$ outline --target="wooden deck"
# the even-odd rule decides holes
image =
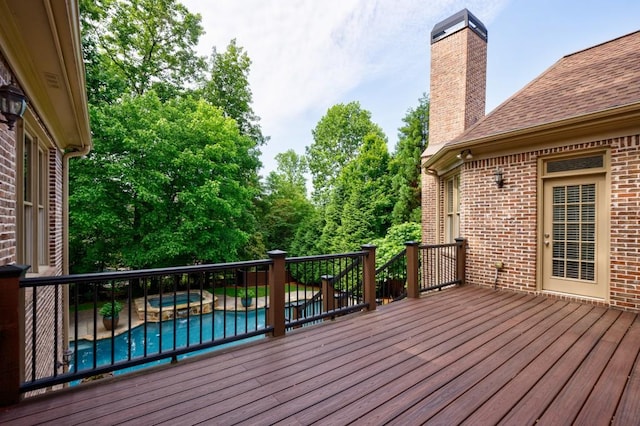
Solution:
[[[418,299],[399,301],[370,312],[351,316],[288,333],[284,338],[268,339],[147,372],[77,387],[27,401],[0,412],[0,424],[151,424],[313,424],[446,424],[538,424],[640,425],[640,319],[634,314],[542,297],[463,286]]]

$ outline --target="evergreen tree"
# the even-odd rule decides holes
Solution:
[[[405,125],[399,129],[399,139],[390,167],[390,171],[393,176],[393,192],[397,197],[393,209],[393,224],[399,224],[405,222],[420,222],[421,200],[420,163],[422,154],[427,146],[428,140],[429,102],[427,95],[423,94],[417,107],[409,110],[403,120]]]
[[[342,168],[357,155],[366,135],[373,133],[386,140],[386,137],[379,126],[371,121],[371,113],[361,108],[359,102],[351,102],[347,104],[338,104],[331,107],[318,123],[312,132],[314,141],[311,146],[307,147],[306,152],[314,190],[313,199],[319,205],[323,205],[328,201],[329,195]]]

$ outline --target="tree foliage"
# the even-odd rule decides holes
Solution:
[[[125,266],[135,268],[173,266],[203,262],[236,260],[239,252],[253,231],[252,202],[256,195],[250,186],[244,184],[256,170],[257,162],[249,153],[253,143],[250,138],[240,135],[234,121],[224,117],[219,109],[201,100],[180,97],[164,103],[151,91],[141,96],[125,97],[122,102],[91,109],[95,148],[87,157],[76,161],[72,170],[72,192],[70,198],[70,225],[73,230],[71,244],[75,259],[85,259],[75,270],[94,270],[102,266]]]
[[[409,109],[403,120],[404,126],[399,129],[399,139],[390,168],[393,178],[393,193],[397,195],[393,211],[393,224],[399,224],[405,222],[420,222],[421,196],[420,168],[421,156],[427,146],[428,142],[429,100],[426,94],[422,94],[417,107]]]
[[[391,179],[388,173],[389,157],[386,141],[374,132],[366,136],[357,156],[343,167],[336,181],[335,188],[326,207],[325,224],[321,238],[322,245],[333,252],[338,252],[358,250],[361,245],[384,235],[387,228],[390,224],[392,203],[391,192]]]
[[[309,215],[305,216],[303,220],[296,229],[294,238],[290,245],[289,254],[293,256],[307,256],[321,254],[325,254],[329,251],[321,244],[321,238],[325,223],[325,219],[324,212],[319,208],[315,206]]]
[[[187,83],[194,82],[201,76],[205,66],[204,58],[197,55],[195,51],[199,38],[204,32],[199,14],[191,14],[182,4],[175,0],[99,0],[95,2],[83,0],[81,4],[84,39],[90,49],[103,56],[94,59],[89,75],[96,78],[96,71],[110,76],[111,82],[118,80],[125,86],[128,93],[142,94],[154,86],[158,92],[170,94],[181,91]],[[94,84],[100,80],[88,81],[89,90],[95,90]]]
[[[208,63],[194,51],[203,30],[199,15],[190,13],[178,0],[80,0],[84,52],[94,149],[87,157],[70,162],[70,247],[73,272],[86,272],[120,267],[140,268],[226,261],[263,257],[266,250],[280,248],[295,256],[358,250],[363,243],[381,241],[380,253],[387,253],[385,233],[407,234],[402,225],[389,229],[392,224],[419,220],[420,192],[418,165],[427,141],[428,97],[422,96],[417,107],[407,112],[394,154],[389,156],[385,134],[358,102],[333,105],[312,130],[313,142],[302,156],[291,150],[277,155],[278,167],[261,182],[258,176],[260,149],[267,141],[252,107],[252,93],[249,86],[251,59],[234,38],[222,52],[214,48]],[[307,173],[311,174],[313,189],[312,200],[307,195]]]
[[[219,91],[204,97],[204,88],[211,82],[205,79],[206,61],[194,53],[202,30],[199,15],[191,14],[178,0],[80,0],[84,50],[94,148],[86,158],[72,161],[70,167],[70,246],[74,273],[120,267],[135,268],[189,264],[199,262],[236,261],[259,250],[264,257],[263,237],[256,232],[256,203],[260,191],[258,178],[261,132],[250,106],[251,96],[247,78],[250,61],[242,49],[233,42],[226,53],[213,57],[212,80],[222,81],[234,92]]]
[[[405,222],[407,223],[398,224],[391,226],[384,237],[372,241],[372,244],[376,245],[376,267],[381,266],[405,248],[405,243],[413,241],[419,242],[421,238],[421,227],[419,223],[411,222]]]
[[[96,105],[102,103],[111,103],[118,99],[127,89],[127,83],[115,72],[110,60],[100,48],[100,33],[97,28],[100,22],[106,18],[108,6],[112,0],[80,0],[83,53],[86,72],[86,82],[88,101],[90,105]]]
[[[322,205],[328,201],[328,195],[333,188],[335,181],[341,170],[346,164],[356,157],[366,135],[374,134],[386,141],[386,137],[379,126],[371,121],[371,115],[369,111],[362,109],[358,102],[351,102],[347,104],[338,104],[331,107],[312,131],[314,142],[306,150],[314,190],[313,197],[316,202]]]
[[[263,212],[261,216],[261,226],[265,243],[269,249],[279,249],[290,252],[298,228],[313,215],[314,207],[306,197],[306,182],[304,175],[307,169],[305,158],[296,154],[292,149],[276,155],[278,167],[268,175],[266,182]]]
[[[257,145],[263,145],[268,139],[262,133],[259,124],[260,117],[256,116],[251,106],[252,96],[248,80],[251,62],[249,57],[242,47],[238,46],[234,38],[229,44],[225,52],[220,53],[214,48],[210,61],[209,77],[204,83],[202,92],[204,98],[212,104],[221,108],[227,116],[234,119],[237,123],[241,133],[251,137],[256,141]]]

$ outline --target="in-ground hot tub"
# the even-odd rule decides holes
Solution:
[[[135,304],[139,320],[159,322],[172,319],[176,317],[180,318],[184,318],[190,315],[198,315],[212,312],[216,298],[208,291],[203,290],[202,292],[198,291],[167,293],[160,295],[152,295],[147,297],[146,302],[144,297],[135,299]]]

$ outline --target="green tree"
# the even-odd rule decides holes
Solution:
[[[220,108],[225,116],[234,120],[241,134],[253,139],[254,144],[250,151],[256,162],[259,162],[260,148],[268,139],[263,133],[259,124],[260,119],[254,112],[252,108],[252,94],[248,80],[250,71],[251,61],[248,55],[241,46],[238,46],[234,38],[227,47],[226,51],[219,53],[215,47],[210,58],[208,73],[207,77],[203,80],[197,93],[211,104]],[[240,254],[241,259],[263,258],[270,244],[263,231],[258,230],[252,236]],[[246,180],[246,185],[251,186],[256,193],[260,192],[259,179],[257,173]],[[264,208],[264,201],[257,198],[254,201],[254,210]]]
[[[322,211],[318,207],[314,206],[314,208],[303,220],[296,229],[294,238],[290,246],[289,255],[294,256],[305,256],[328,253],[328,250],[321,243],[322,232],[325,226],[325,219]]]
[[[140,95],[155,86],[157,91],[167,94],[167,98],[183,89],[185,84],[196,81],[201,77],[205,67],[205,59],[197,55],[195,51],[199,38],[204,32],[199,14],[191,14],[182,4],[175,0],[105,0],[94,2],[83,0],[81,4],[84,40],[88,42],[91,62],[87,70],[89,91],[96,91],[100,86],[98,77],[108,75],[111,82],[118,80],[124,84],[128,92]]]
[[[315,202],[321,205],[325,204],[328,200],[336,179],[343,167],[357,155],[366,135],[375,134],[386,141],[386,137],[379,126],[371,121],[371,116],[370,112],[361,108],[359,102],[351,102],[347,104],[338,104],[331,107],[312,131],[314,142],[306,150],[309,167],[312,176],[313,190],[313,198]]]
[[[252,95],[248,79],[250,70],[251,60],[242,47],[238,46],[234,38],[229,44],[225,52],[220,53],[214,48],[210,61],[210,76],[203,84],[203,97],[212,104],[221,108],[227,117],[235,119],[242,134],[252,137],[259,146],[263,144],[269,139],[262,134],[259,124],[260,117],[256,116],[251,106],[252,102]]]
[[[112,67],[110,59],[100,51],[100,35],[97,29],[100,21],[106,19],[106,12],[112,0],[81,0],[79,4],[82,30],[82,40],[83,54],[86,73],[86,82],[88,101],[90,105],[96,105],[105,102],[109,103],[115,101],[127,90],[126,81],[119,76]]]
[[[421,226],[419,223],[411,222],[406,222],[408,223],[397,224],[390,227],[384,237],[371,241],[372,244],[376,245],[376,267],[381,266],[405,248],[405,243],[412,241],[420,242],[421,236]]]
[[[305,158],[296,154],[292,149],[276,155],[277,169],[268,175],[265,186],[266,192],[264,200],[264,210],[261,216],[261,224],[263,231],[265,243],[269,249],[279,249],[290,251],[297,230],[313,213],[314,207],[306,196],[306,182],[304,175],[307,169]]]
[[[391,223],[391,211],[393,204],[391,194],[391,179],[388,173],[389,157],[386,141],[377,134],[373,133],[367,135],[358,155],[343,168],[336,181],[335,189],[326,208],[326,221],[321,240],[326,247],[335,252],[340,252],[356,250],[364,243],[383,236]]]
[[[423,94],[416,108],[409,109],[403,120],[405,125],[399,129],[399,139],[390,167],[390,171],[393,177],[393,192],[397,197],[393,210],[393,223],[398,224],[411,221],[419,223],[421,219],[420,215],[421,207],[420,163],[422,153],[426,149],[428,141],[429,101],[427,95]]]
[[[306,157],[297,154],[294,150],[290,149],[282,153],[277,154],[275,157],[277,164],[277,169],[269,174],[266,181],[266,190],[268,194],[279,192],[294,192],[306,194],[306,180],[305,175],[308,170],[308,166]]]
[[[72,259],[83,259],[74,266],[74,273],[110,267],[140,268],[172,266],[204,262],[235,261],[254,231],[253,202],[256,195],[254,186],[245,184],[254,178],[259,164],[251,152],[255,144],[251,139],[240,134],[234,121],[224,117],[219,109],[201,100],[180,97],[163,103],[152,90],[141,96],[126,97],[120,102],[91,108],[95,148],[89,155],[72,163],[70,189],[70,227]]]
[[[199,15],[191,14],[178,0],[81,0],[80,4],[91,123],[94,134],[94,149],[87,158],[72,162],[70,179],[71,207],[70,247],[76,255],[75,271],[101,270],[107,267],[140,267],[188,264],[195,262],[237,260],[265,252],[262,236],[256,232],[255,203],[258,198],[259,145],[263,141],[257,121],[250,108],[251,96],[247,78],[250,61],[245,53],[233,43],[225,54],[215,56],[212,73],[229,88],[237,88],[226,100],[239,96],[236,105],[213,96],[203,101],[203,91],[191,88],[205,86],[206,61],[195,54],[195,47],[202,32]],[[241,112],[230,107],[238,105],[245,107]],[[250,132],[241,123],[249,123]]]

